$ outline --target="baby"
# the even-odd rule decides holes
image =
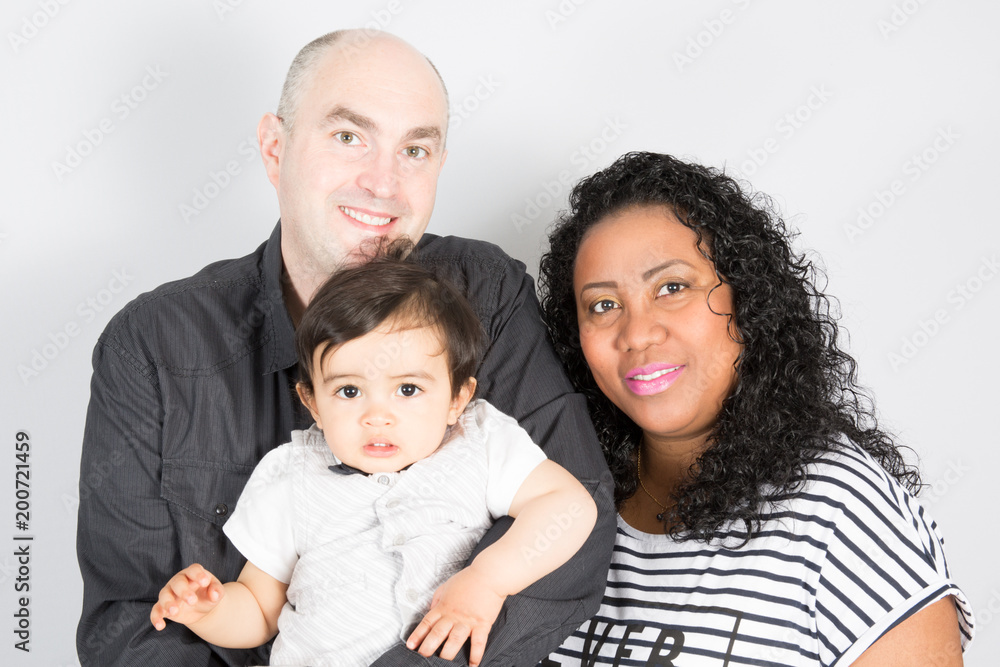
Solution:
[[[436,652],[451,660],[470,639],[470,666],[480,663],[488,635],[504,600],[559,567],[581,547],[594,526],[597,510],[588,492],[563,468],[549,460],[515,421],[481,400],[472,401],[483,337],[479,320],[458,290],[405,257],[413,246],[397,240],[369,262],[337,272],[316,292],[296,332],[301,379],[296,390],[317,423],[263,457],[223,530],[248,561],[236,582],[224,584],[197,563],[183,569],[164,586],[149,618],[162,631],[166,619],[183,623],[205,640],[223,647],[255,647],[275,637],[270,664],[368,665],[401,640],[426,657]],[[462,567],[493,520],[507,514],[515,519],[504,536]]]

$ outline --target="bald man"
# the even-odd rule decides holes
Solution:
[[[573,472],[593,494],[601,514],[592,536],[572,561],[518,595],[508,598],[487,642],[485,664],[534,665],[596,610],[603,592],[614,533],[612,484],[581,396],[574,394],[545,337],[532,282],[520,264],[489,243],[424,234],[432,212],[438,176],[446,158],[447,94],[435,67],[409,44],[387,34],[343,30],[323,36],[301,49],[288,72],[276,114],[266,113],[257,128],[264,168],[279,197],[280,220],[268,240],[250,256],[212,264],[192,277],[167,284],[137,298],[113,318],[97,343],[81,465],[78,554],[84,585],[84,605],[76,639],[82,666],[265,665],[270,649],[236,650],[211,646],[177,623],[158,633],[149,622],[149,610],[165,580],[188,564],[199,562],[223,580],[235,580],[245,561],[221,531],[253,469],[263,455],[312,421],[293,393],[297,378],[294,329],[313,292],[335,268],[352,261],[360,244],[372,237],[405,235],[418,242],[418,261],[459,286],[469,297],[491,340],[477,374],[480,396],[517,419],[551,458]],[[445,663],[439,656],[426,659],[398,644],[375,664],[382,665]],[[484,537],[480,549],[496,540],[508,527],[510,518],[499,521]],[[331,585],[358,585],[331,572]],[[456,660],[468,661],[467,646]]]

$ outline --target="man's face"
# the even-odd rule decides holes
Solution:
[[[363,45],[347,40],[330,48],[313,69],[299,99],[291,132],[282,127],[277,133],[276,163],[268,166],[268,174],[277,189],[282,221],[282,246],[285,262],[297,262],[299,270],[326,274],[335,269],[366,239],[384,235],[394,238],[405,234],[416,242],[426,229],[433,207],[438,176],[444,162],[447,108],[442,85],[426,59],[406,44],[390,38],[376,38]]]

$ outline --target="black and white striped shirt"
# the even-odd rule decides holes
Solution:
[[[543,665],[654,665],[684,667],[752,665],[849,665],[888,630],[934,601],[951,594],[956,601],[963,646],[971,639],[973,620],[968,600],[950,579],[937,526],[918,503],[862,450],[850,447],[811,466],[802,490],[777,504],[759,534],[739,549],[746,533],[734,526],[711,543],[677,540],[638,531],[620,519],[607,589],[598,614],[575,631]]]

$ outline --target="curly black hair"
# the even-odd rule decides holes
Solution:
[[[821,272],[803,255],[794,253],[789,243],[793,238],[767,196],[752,193],[719,170],[684,162],[668,155],[639,152],[623,155],[609,167],[577,183],[570,196],[570,210],[559,217],[549,234],[550,249],[541,259],[539,281],[543,317],[556,350],[577,390],[584,394],[615,482],[615,501],[618,508],[637,491],[636,453],[642,430],[599,390],[581,351],[572,278],[577,252],[586,231],[612,214],[637,206],[664,206],[696,234],[699,251],[714,265],[719,281],[732,289],[737,341],[741,344],[735,387],[723,404],[707,448],[697,459],[664,519],[665,531],[677,539],[709,540],[728,522],[745,525],[747,542],[759,529],[766,513],[778,499],[793,494],[803,481],[809,463],[851,441],[870,453],[881,466],[914,494],[921,486],[918,469],[907,464],[892,436],[879,428],[872,399],[858,384],[855,359],[838,347],[839,330],[830,300],[816,284]]]

